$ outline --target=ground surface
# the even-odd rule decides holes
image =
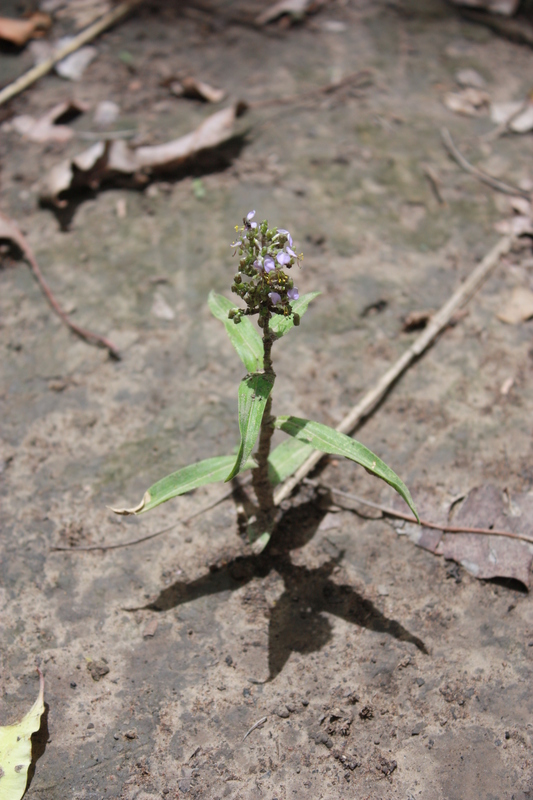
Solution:
[[[50,547],[124,541],[163,528],[218,495],[216,485],[130,522],[113,517],[106,504],[136,503],[153,480],[196,459],[231,452],[237,441],[236,387],[243,371],[220,327],[205,308],[209,288],[227,292],[234,270],[229,246],[235,225],[249,209],[290,230],[305,258],[298,288],[323,291],[295,333],[278,345],[275,409],[336,424],[417,335],[401,331],[409,311],[438,308],[498,238],[493,228],[508,202],[460,171],[443,150],[437,130],[444,124],[477,162],[515,184],[532,177],[532,137],[503,137],[481,148],[479,136],[492,127],[487,117],[457,117],[441,103],[459,68],[473,67],[483,75],[493,99],[519,99],[529,92],[533,53],[459,17],[447,5],[429,3],[333,2],[301,26],[260,30],[246,24],[237,3],[219,3],[216,13],[152,4],[97,41],[99,55],[75,86],[51,75],[13,102],[12,111],[37,116],[65,97],[119,102],[123,127],[135,127],[144,141],[161,142],[190,131],[213,109],[169,94],[160,78],[187,71],[248,101],[304,92],[365,68],[372,70],[372,83],[358,94],[323,95],[303,104],[264,108],[242,118],[247,137],[229,168],[200,178],[156,182],[143,192],[113,187],[82,200],[64,231],[52,211],[38,206],[39,181],[46,170],[88,144],[40,145],[4,133],[1,144],[2,210],[21,224],[58,298],[79,322],[113,338],[124,354],[119,363],[77,339],[54,317],[24,263],[6,258],[0,271],[1,530],[0,535],[0,723],[9,723],[25,712],[37,694],[36,659],[46,674],[47,727],[28,800],[202,798],[505,800],[533,797],[532,718],[533,599],[519,587],[485,583],[413,544],[382,519],[365,520],[348,511],[328,512],[308,487],[297,495],[284,517],[284,546],[255,560],[239,536],[233,499],[150,542],[124,549],[66,554]],[[405,375],[357,435],[392,466],[433,513],[470,489],[487,483],[512,493],[532,490],[532,322],[505,326],[495,315],[514,288],[531,286],[531,250],[510,254],[467,308],[469,312]],[[393,492],[347,462],[329,463],[319,476],[326,482],[390,504]],[[26,67],[28,56],[5,53],[0,60],[3,81]],[[422,165],[430,163],[440,179],[440,203]],[[73,123],[77,130],[91,130],[90,115]],[[245,733],[264,716],[268,720],[242,741]]]

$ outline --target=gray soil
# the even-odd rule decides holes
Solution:
[[[322,290],[298,329],[276,346],[275,410],[336,424],[418,335],[401,331],[408,312],[439,308],[497,240],[493,224],[510,213],[507,199],[465,174],[446,156],[437,130],[446,124],[468,157],[511,183],[533,178],[531,134],[480,143],[491,124],[487,117],[457,117],[442,104],[459,68],[476,68],[494,100],[521,99],[531,89],[532,51],[463,19],[444,3],[332,2],[300,26],[259,29],[247,23],[264,4],[219,1],[210,13],[203,7],[151,2],[97,41],[98,56],[76,85],[50,75],[12,102],[11,111],[37,116],[67,97],[120,103],[122,127],[134,127],[144,142],[163,142],[194,129],[214,108],[171,96],[160,80],[169,74],[190,73],[249,102],[309,91],[358,70],[372,70],[368,87],[252,111],[239,122],[243,135],[226,162],[200,176],[166,176],[140,191],[116,186],[75,199],[69,221],[38,205],[39,180],[54,164],[88,146],[80,137],[65,145],[31,144],[15,133],[1,134],[1,210],[21,224],[57,297],[79,323],[111,337],[123,352],[120,363],[74,337],[53,314],[21,259],[4,257],[0,274],[0,478],[2,485],[0,548],[0,724],[10,723],[25,713],[37,695],[36,661],[44,669],[47,718],[35,743],[36,764],[27,800],[151,800],[185,798],[505,800],[533,798],[532,720],[533,600],[520,583],[478,581],[461,567],[416,547],[382,518],[368,518],[340,509],[306,485],[286,505],[278,546],[255,558],[239,531],[235,496],[183,525],[176,521],[219,497],[221,486],[209,486],[134,520],[114,517],[105,506],[137,503],[153,481],[197,459],[232,452],[238,440],[236,389],[244,370],[205,301],[210,288],[227,293],[236,267],[229,244],[244,213],[255,207],[258,218],[290,229],[305,258],[297,281],[301,291]],[[506,326],[495,316],[516,287],[531,287],[531,248],[527,241],[506,257],[461,317],[396,385],[356,435],[399,473],[426,514],[437,515],[461,494],[487,483],[512,493],[532,491],[532,322]],[[393,491],[350,462],[329,460],[317,474],[321,481],[390,505]],[[123,549],[64,554],[51,548],[121,542],[172,527],[154,540]],[[7,81],[29,64],[27,53],[3,52],[0,79]],[[430,163],[440,180],[441,203],[423,170]],[[72,123],[77,131],[91,129],[90,113]],[[174,319],[156,316],[164,300]]]

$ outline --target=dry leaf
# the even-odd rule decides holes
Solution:
[[[30,39],[40,37],[44,35],[45,31],[49,29],[51,25],[51,19],[49,15],[41,12],[36,12],[26,19],[16,19],[0,17],[0,39],[8,41],[18,46],[22,46],[27,43]]]
[[[66,79],[74,81],[80,80],[86,68],[96,56],[98,52],[95,47],[88,45],[78,49],[57,63],[54,68],[57,74]],[[72,41],[73,37],[65,37],[58,42],[58,48]]]
[[[14,118],[6,125],[22,134],[26,139],[37,142],[47,142],[51,141],[66,142],[74,136],[74,131],[66,125],[55,124],[57,120],[64,116],[71,117],[87,111],[87,106],[74,102],[64,102],[55,106],[38,120],[28,115],[22,115]]]
[[[31,736],[39,730],[41,723],[41,717],[44,712],[44,680],[42,672],[38,669],[40,682],[38,697],[29,712],[24,716],[20,722],[10,726],[0,727],[0,797],[4,800],[21,800],[25,792],[28,776],[28,769],[31,763],[32,753]]]
[[[507,16],[512,16],[518,8],[520,0],[451,0],[455,5],[459,5],[483,9],[487,11]]]
[[[170,321],[175,318],[175,313],[160,293],[155,292],[152,308],[152,314],[158,318],[163,320]]]
[[[502,125],[508,122],[508,129],[517,133],[524,133],[533,130],[533,103],[526,104],[520,101],[516,102],[496,103],[491,104],[491,110],[490,115],[493,122],[499,125]],[[524,109],[519,114],[520,109]],[[515,115],[515,119],[510,119]]]
[[[511,234],[515,236],[529,235],[533,235],[533,221],[531,216],[517,215],[511,218],[497,222],[494,226],[494,229],[499,233],[503,235]]]
[[[320,6],[324,5],[327,0],[282,0],[270,6],[256,19],[256,23],[260,25],[264,25],[277,19],[286,14],[297,19],[303,18],[306,13],[317,11]]]
[[[42,197],[60,206],[65,206],[67,201],[60,199],[60,195],[68,190],[89,187],[96,190],[102,182],[116,176],[130,176],[140,181],[146,180],[146,174],[155,171],[173,170],[190,162],[203,153],[210,152],[233,137],[235,119],[242,111],[242,104],[237,104],[213,114],[191,133],[161,145],[133,147],[121,140],[98,142],[71,160],[62,162],[52,169],[46,178],[42,193]]]
[[[517,324],[525,321],[533,317],[533,292],[526,288],[522,287],[516,287],[513,291],[510,299],[504,304],[503,308],[497,315],[498,319],[508,324]]]
[[[424,329],[434,313],[434,311],[426,310],[420,311],[412,311],[405,317],[402,328],[403,332],[409,332]]]
[[[485,85],[485,79],[475,70],[470,68],[466,68],[458,71],[455,75],[455,79],[460,86],[465,87],[473,87],[479,89],[483,89]]]
[[[519,581],[529,588],[531,564],[533,560],[533,546],[525,542],[504,537],[475,534],[444,534],[437,551],[446,558],[459,562],[466,570],[479,579],[500,578],[511,578]],[[486,485],[470,491],[451,524],[471,527],[492,528],[530,535],[533,525],[533,493],[526,493],[507,498],[497,487]]]
[[[468,87],[459,92],[449,92],[444,97],[444,104],[448,108],[456,113],[471,116],[477,116],[482,108],[490,104],[490,97],[488,93],[477,88],[472,87]]]
[[[213,103],[217,103],[222,101],[227,94],[224,90],[215,88],[206,83],[190,77],[177,81],[173,81],[170,85],[171,92],[177,96],[183,96],[195,99],[198,99]]]

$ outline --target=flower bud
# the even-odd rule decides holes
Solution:
[[[300,324],[300,315],[297,313],[293,313],[293,320],[294,326],[299,326]]]

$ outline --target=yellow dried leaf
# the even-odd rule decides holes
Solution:
[[[0,727],[0,797],[4,800],[21,800],[26,790],[28,768],[30,766],[32,754],[31,741],[31,735],[39,730],[44,709],[44,677],[39,669],[40,684],[39,695],[33,706],[20,722],[10,726]]]

